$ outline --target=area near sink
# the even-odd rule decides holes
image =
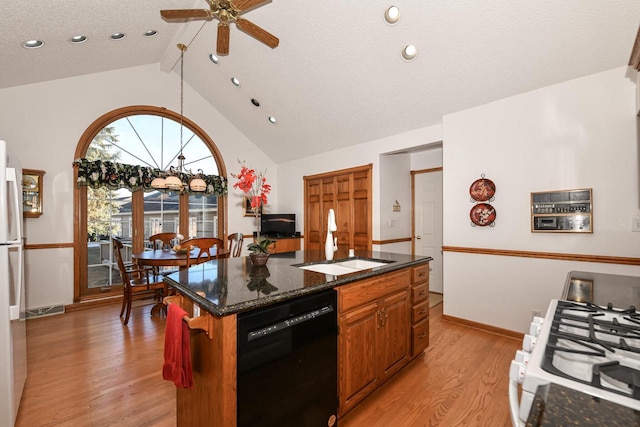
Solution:
[[[293,265],[296,267],[307,270],[336,276],[353,273],[363,270],[384,266],[390,263],[387,262],[362,259],[348,259],[350,260],[328,263],[320,263],[305,265]]]

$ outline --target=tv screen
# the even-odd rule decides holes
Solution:
[[[261,234],[270,237],[294,237],[296,231],[295,214],[261,214]]]

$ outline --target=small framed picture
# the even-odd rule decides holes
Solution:
[[[251,203],[249,198],[245,197],[244,200],[244,207],[243,216],[253,216],[253,217],[257,216],[256,211],[254,211],[251,207]],[[257,213],[260,214],[262,209],[262,205],[258,210]]]

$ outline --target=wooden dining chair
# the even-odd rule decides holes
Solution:
[[[153,234],[149,239],[152,251],[158,249],[167,250],[173,249],[174,245],[178,244],[183,236],[178,233],[168,232]],[[166,267],[153,267],[153,273],[156,280],[160,275],[164,276],[178,271],[178,268]]]
[[[198,237],[184,240],[181,245],[188,248],[195,247],[197,251],[197,257],[187,257],[187,267],[210,260],[218,258],[220,254],[224,249],[224,243],[221,239],[212,237]],[[212,251],[214,247],[217,248],[213,254]]]
[[[130,317],[131,308],[134,297],[154,295],[157,300],[161,301],[164,294],[165,285],[162,280],[156,281],[150,279],[150,274],[153,268],[135,265],[125,265],[122,254],[123,243],[118,237],[112,237],[114,256],[117,262],[123,284],[123,299],[120,317],[126,312],[123,325],[127,325]]]
[[[243,233],[235,233],[227,236],[228,245],[227,249],[231,257],[238,257],[241,255],[243,240]]]
[[[165,233],[158,233],[153,235],[149,237],[149,241],[153,250],[160,249],[169,250],[167,249],[172,249],[175,244],[180,243],[180,238],[178,233],[167,232]],[[161,245],[157,246],[160,241]]]

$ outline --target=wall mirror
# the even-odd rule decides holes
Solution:
[[[22,174],[23,206],[23,215],[27,218],[36,218],[43,214],[42,191],[42,183],[45,172],[41,170],[27,169],[23,169]]]

